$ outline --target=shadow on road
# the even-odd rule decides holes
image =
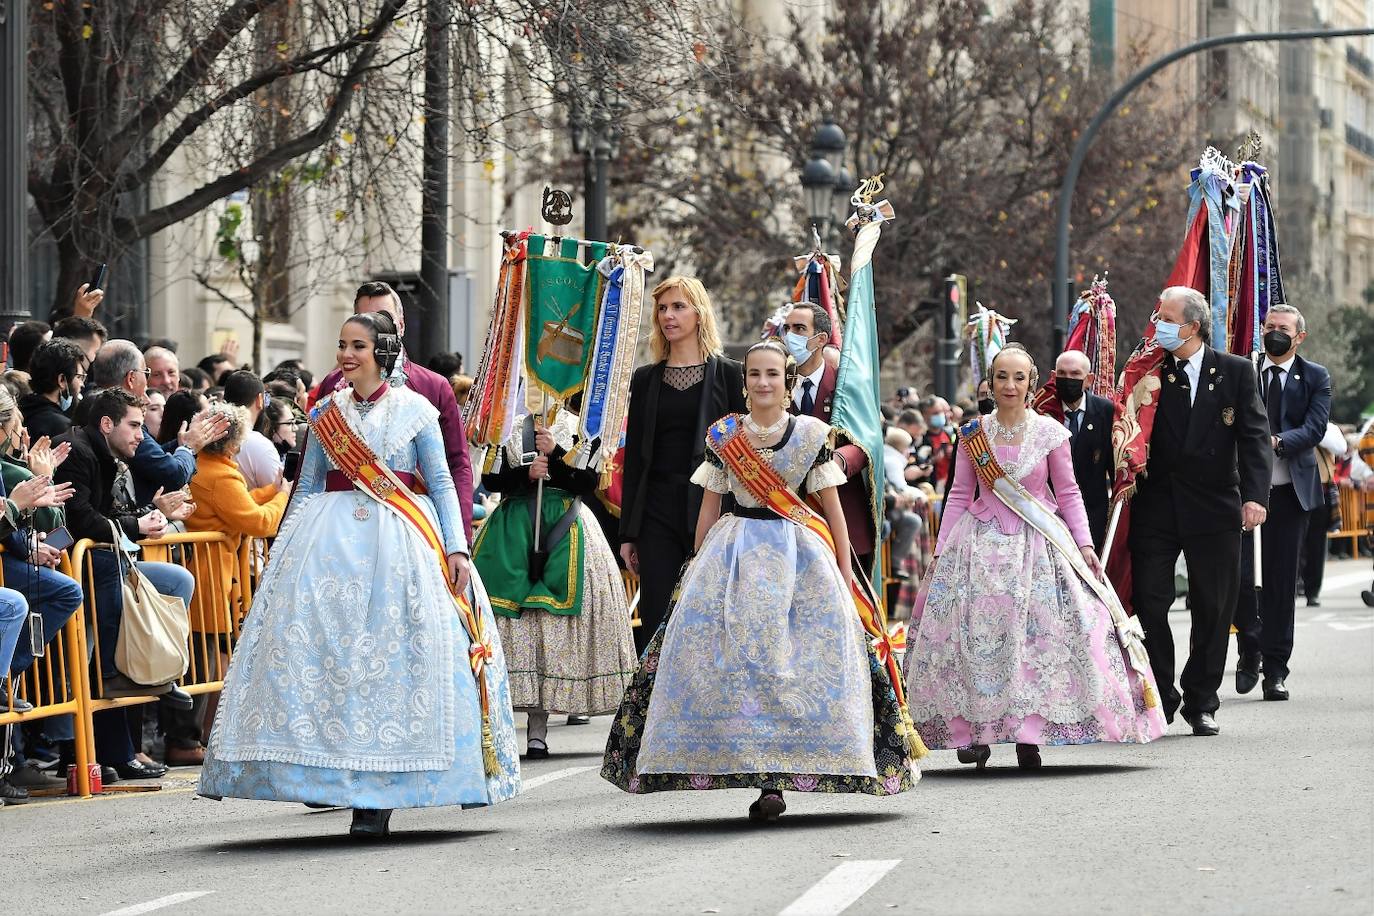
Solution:
[[[1119,774],[1150,771],[1157,768],[1150,766],[1111,764],[1078,764],[1046,765],[1035,771],[1024,771],[1016,767],[1013,760],[1002,766],[992,765],[981,771],[971,765],[959,768],[921,770],[922,780],[1012,778],[1026,780]]]
[[[497,831],[477,830],[394,829],[389,837],[379,840],[365,840],[352,837],[347,832],[347,828],[341,825],[341,831],[317,835],[235,840],[201,846],[198,851],[208,854],[225,853],[247,855],[296,851],[336,852],[353,853],[367,849],[384,850],[388,848],[429,845],[448,842],[473,840]]]
[[[904,816],[898,813],[878,812],[866,812],[788,813],[773,823],[760,823],[747,820],[742,809],[738,817],[624,823],[602,829],[609,832],[623,831],[659,835],[732,835],[761,831],[774,831],[794,829],[846,828],[901,821]]]

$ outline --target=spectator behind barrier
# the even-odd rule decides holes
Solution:
[[[204,395],[193,390],[180,390],[168,397],[164,408],[159,440],[165,449],[174,449],[178,442],[178,435],[183,426],[188,425],[200,414],[208,408],[208,401]]]
[[[238,451],[237,464],[249,487],[255,489],[274,483],[282,473],[283,461],[276,449],[259,427],[259,420],[271,400],[262,381],[250,370],[236,370],[224,379],[224,401],[228,404],[244,408],[249,414],[249,429]]]
[[[71,427],[71,416],[84,388],[87,375],[85,356],[75,341],[56,337],[37,348],[30,363],[30,393],[19,400],[18,406],[22,410],[31,441],[46,436],[54,438],[65,434]]]
[[[53,339],[64,339],[74,342],[84,355],[83,371],[89,367],[108,338],[108,332],[104,325],[93,318],[78,316],[71,316],[58,321],[53,327]]]
[[[224,419],[228,434],[201,451],[197,458],[198,471],[190,486],[196,509],[187,522],[188,530],[223,532],[231,541],[219,556],[219,594],[228,596],[237,571],[236,559],[243,537],[266,538],[275,536],[287,504],[288,494],[280,477],[262,487],[250,489],[235,460],[250,431],[250,415],[244,407],[224,403],[211,406],[210,416]],[[191,622],[197,632],[224,633],[226,629],[223,607],[205,606],[198,600],[192,607]],[[202,587],[205,605],[209,601],[208,590]]]
[[[159,391],[165,396],[179,389],[180,385],[180,370],[177,355],[170,349],[160,346],[152,346],[145,351],[144,358],[149,371],[148,386],[150,390]]]
[[[47,341],[52,335],[52,329],[47,323],[40,321],[26,321],[16,325],[12,328],[9,341],[10,367],[20,371],[27,372],[33,354],[39,345]]]
[[[221,384],[222,377],[233,371],[234,367],[229,357],[222,352],[205,357],[197,364],[197,368],[209,378],[210,385],[217,385]]]

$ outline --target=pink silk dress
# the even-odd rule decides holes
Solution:
[[[939,558],[914,610],[905,662],[910,709],[924,742],[932,749],[952,749],[973,744],[1020,743],[1047,745],[1150,741],[1164,733],[1166,726],[1160,708],[1146,708],[1142,681],[1131,668],[1117,640],[1110,612],[1076,573],[1069,559],[993,494],[980,488],[972,462],[959,446],[954,486],[949,496],[936,549]],[[1079,546],[1091,546],[1092,540],[1080,492],[1074,479],[1068,431],[1051,418],[1032,415],[1020,446],[993,445],[1003,470],[1042,503],[1058,512]]]

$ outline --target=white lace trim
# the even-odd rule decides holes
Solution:
[[[825,489],[843,485],[848,479],[845,473],[834,460],[830,460],[812,469],[806,477],[805,484],[808,493],[817,493]]]
[[[690,478],[691,483],[716,493],[723,494],[730,492],[729,474],[722,468],[715,467],[708,461],[703,461]]]

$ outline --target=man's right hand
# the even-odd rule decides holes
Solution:
[[[103,300],[105,294],[102,289],[90,289],[90,284],[82,284],[75,296],[73,302],[73,316],[92,317],[96,309]]]
[[[626,543],[621,545],[620,550],[620,554],[628,569],[638,576],[639,570],[639,565],[637,547],[634,543]]]
[[[145,537],[154,539],[159,538],[165,533],[167,523],[165,517],[161,511],[154,509],[138,519],[138,530]]]
[[[184,423],[178,435],[178,442],[189,449],[196,454],[207,445],[218,440],[228,433],[230,419],[224,414],[211,415],[207,409],[199,413],[190,420]]]

